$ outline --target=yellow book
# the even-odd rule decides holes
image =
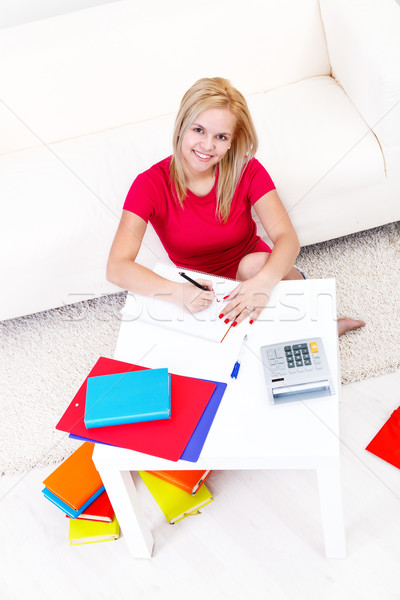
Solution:
[[[69,539],[71,545],[85,544],[105,541],[116,540],[119,536],[119,525],[115,515],[112,522],[89,521],[87,520],[71,519],[69,523]]]
[[[139,471],[139,474],[170,524],[173,524],[186,517],[195,513],[201,508],[214,500],[204,483],[194,496],[174,485],[160,478],[145,471]]]

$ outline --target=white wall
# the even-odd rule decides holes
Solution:
[[[99,5],[117,1],[118,0],[0,0],[0,29],[59,15]]]

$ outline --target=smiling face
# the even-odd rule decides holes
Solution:
[[[208,177],[213,175],[215,165],[222,160],[229,148],[232,142],[236,123],[236,117],[226,108],[210,108],[199,114],[195,120],[183,136],[181,150],[181,157],[184,170],[188,180],[193,180]]]

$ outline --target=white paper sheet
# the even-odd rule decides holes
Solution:
[[[207,279],[213,281],[213,288],[216,296],[211,305],[201,311],[194,314],[190,313],[178,304],[164,300],[140,295],[129,292],[127,296],[126,303],[121,312],[128,317],[198,337],[216,342],[220,342],[227,332],[232,322],[225,324],[224,319],[219,319],[219,315],[226,304],[223,298],[229,294],[240,282],[185,269],[184,270],[192,279]],[[170,265],[158,263],[154,269],[157,274],[170,280],[181,283],[185,281],[178,273],[183,270]]]

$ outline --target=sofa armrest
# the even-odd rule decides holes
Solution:
[[[395,0],[320,0],[321,14],[326,34],[328,51],[332,68],[332,74],[345,91],[375,134],[381,144],[387,147],[400,145],[400,8]]]

